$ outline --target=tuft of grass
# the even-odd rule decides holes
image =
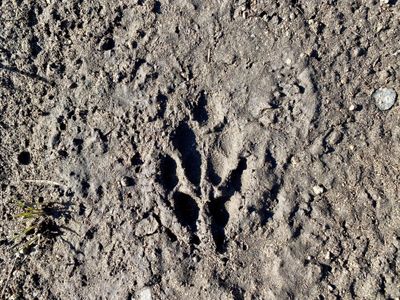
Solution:
[[[19,247],[18,254],[29,254],[34,247],[39,246],[61,234],[60,229],[55,222],[55,217],[57,211],[52,203],[29,203],[18,200],[17,205],[20,211],[19,213],[15,214],[15,218],[21,223],[21,230],[16,235],[14,239],[15,243],[13,248]]]
[[[14,242],[10,249],[19,249],[15,254],[14,262],[8,272],[7,276],[3,282],[3,286],[0,291],[0,299],[4,299],[9,283],[12,279],[14,271],[20,267],[32,250],[38,247],[43,247],[50,244],[59,236],[61,240],[68,243],[72,250],[76,250],[73,246],[61,237],[62,233],[61,229],[65,229],[77,234],[76,232],[64,226],[60,226],[56,223],[56,219],[63,218],[68,222],[71,218],[69,209],[71,205],[68,203],[60,203],[52,202],[44,203],[39,201],[37,202],[31,202],[17,201],[16,204],[18,212],[14,214],[14,217],[17,221],[19,225],[13,239]],[[49,182],[40,180],[36,181],[31,182],[47,183]]]

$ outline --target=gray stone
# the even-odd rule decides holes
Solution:
[[[391,88],[379,88],[372,94],[372,98],[373,98],[377,107],[381,110],[388,110],[394,105],[397,95],[395,90]]]

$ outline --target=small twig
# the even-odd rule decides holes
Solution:
[[[15,258],[11,269],[6,280],[5,281],[5,282],[1,291],[0,298],[1,299],[3,299],[3,297],[5,293],[7,287],[11,279],[13,273],[15,269],[16,263],[18,258]]]
[[[13,73],[22,75],[28,77],[32,79],[37,80],[50,85],[53,85],[53,82],[50,81],[46,78],[36,74],[31,73],[24,71],[19,70],[17,67],[5,65],[1,63],[0,64],[0,70],[2,69]]]
[[[23,180],[21,181],[27,183],[42,184],[49,185],[60,186],[65,187],[65,185],[54,181],[46,180],[32,180],[26,179],[28,180]]]

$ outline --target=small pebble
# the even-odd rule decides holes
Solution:
[[[196,254],[195,257],[194,255],[192,259],[194,263],[198,263],[200,260],[200,259]]]
[[[357,107],[353,104],[352,103],[349,107],[349,111],[354,111],[356,108]]]
[[[124,176],[121,180],[121,184],[126,187],[133,186],[134,184],[135,183],[133,178],[132,177]]]
[[[378,108],[383,111],[388,110],[394,105],[397,95],[395,90],[391,88],[378,88],[372,95],[372,97],[375,101],[375,103]]]
[[[386,70],[384,70],[379,73],[379,78],[381,81],[385,81],[386,79],[390,77],[390,73]]]
[[[327,141],[329,144],[330,145],[335,145],[339,144],[339,143],[343,138],[343,133],[341,131],[337,130],[335,130],[329,135]]]
[[[330,260],[331,258],[331,253],[329,250],[325,255],[325,259]]]
[[[323,193],[324,192],[324,188],[322,186],[318,185],[317,185],[313,187],[313,192],[317,195],[319,195]]]
[[[139,292],[139,300],[151,300],[152,298],[152,296],[151,289],[147,287],[145,288]]]
[[[352,53],[353,57],[358,57],[364,55],[366,53],[365,49],[361,48],[356,48],[354,49],[353,49]]]
[[[153,216],[149,216],[148,218],[142,220],[136,224],[135,233],[136,236],[141,237],[147,236],[152,234],[156,232],[157,231],[159,226],[157,221]]]

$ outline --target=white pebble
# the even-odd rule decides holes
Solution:
[[[313,192],[317,195],[319,195],[323,193],[324,192],[324,188],[322,186],[318,185],[317,185],[313,187]]]
[[[372,95],[372,97],[375,101],[376,106],[381,110],[388,110],[394,105],[397,95],[395,90],[391,88],[378,88]]]
[[[152,298],[151,290],[150,288],[146,288],[141,291],[140,290],[139,296],[139,300],[151,300]]]

